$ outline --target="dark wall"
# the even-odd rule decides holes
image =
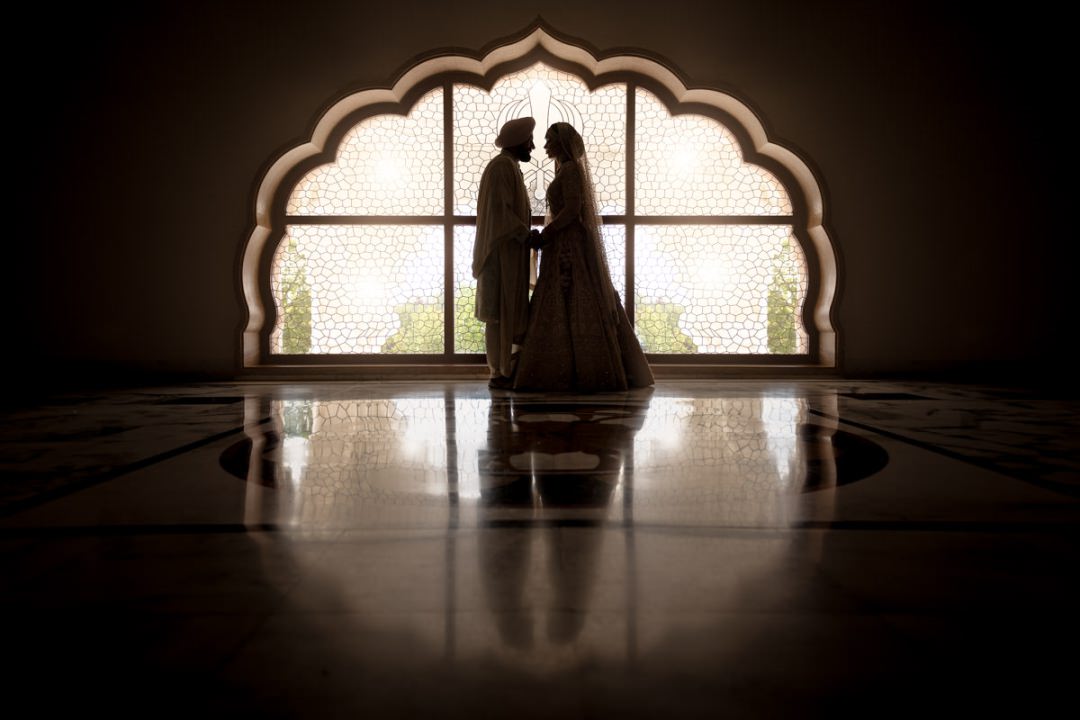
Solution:
[[[773,138],[798,152],[820,174],[826,194],[826,223],[841,255],[842,279],[838,316],[846,374],[861,377],[916,373],[1015,382],[1037,368],[1042,379],[1065,375],[1067,262],[1075,234],[1057,164],[1063,160],[1057,78],[1064,75],[1063,23],[1025,3],[1022,15],[980,3],[939,12],[935,3],[878,2],[553,0],[541,3],[392,1],[381,6],[355,1],[296,3],[236,2],[156,3],[145,9],[43,11],[25,28],[47,60],[27,52],[15,77],[14,181],[15,281],[8,353],[25,385],[184,377],[229,378],[239,369],[239,344],[244,315],[238,283],[239,249],[251,230],[253,192],[263,172],[279,154],[305,140],[321,110],[360,87],[385,85],[416,58],[440,47],[478,51],[543,19],[553,30],[603,51],[638,47],[670,62],[691,84],[728,90],[759,112]]]

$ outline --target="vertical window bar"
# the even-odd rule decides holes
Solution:
[[[443,97],[444,138],[444,215],[443,219],[444,233],[444,354],[448,359],[455,351],[455,341],[454,254],[453,194],[454,188],[453,125],[453,84],[448,82],[444,84]]]
[[[635,186],[634,182],[635,172],[635,140],[636,124],[635,120],[636,104],[636,83],[627,83],[626,144],[626,201],[625,239],[626,245],[625,274],[626,280],[624,306],[631,324],[635,326],[635,284],[634,280],[635,246],[635,205],[634,198]]]

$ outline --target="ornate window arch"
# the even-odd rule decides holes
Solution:
[[[599,56],[586,48],[560,39],[540,22],[517,39],[500,44],[480,57],[441,55],[417,62],[391,86],[348,94],[324,113],[308,142],[283,154],[268,170],[256,192],[256,226],[243,247],[241,270],[248,320],[243,336],[244,368],[443,365],[483,365],[482,328],[472,315],[473,280],[469,272],[478,181],[485,162],[496,152],[491,141],[504,120],[525,114],[537,117],[537,147],[551,121],[567,120],[582,130],[593,165],[613,278],[650,360],[696,373],[709,366],[834,368],[839,346],[832,320],[838,277],[836,253],[822,223],[822,193],[810,168],[792,151],[771,141],[752,109],[726,92],[688,87],[668,66],[636,54]],[[553,168],[539,151],[523,170],[534,197],[534,223],[543,222],[543,192]]]

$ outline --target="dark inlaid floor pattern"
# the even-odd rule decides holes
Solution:
[[[94,712],[117,716],[608,718],[908,717],[918,714],[1049,716],[1071,700],[1074,677],[1067,656],[1080,637],[1076,559],[1080,544],[1080,415],[1077,403],[1017,389],[919,382],[669,381],[644,391],[586,396],[492,391],[481,382],[311,383],[214,383],[64,395],[10,411],[1,420],[0,548],[10,704],[45,715]]]

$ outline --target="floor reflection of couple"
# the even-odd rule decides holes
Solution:
[[[477,229],[472,271],[477,280],[476,317],[485,323],[485,347],[490,373],[490,387],[502,389],[558,390],[588,392],[625,390],[653,385],[653,375],[611,279],[603,244],[594,186],[583,139],[576,129],[564,121],[555,123],[546,132],[544,150],[555,163],[556,173],[546,192],[549,213],[543,231],[531,230],[531,206],[519,164],[531,160],[535,120],[528,117],[507,121],[495,143],[503,151],[489,162],[481,178],[477,206]],[[541,262],[531,299],[528,292],[532,279],[531,251],[541,250]]]
[[[602,546],[611,529],[604,527],[610,504],[623,478],[624,467],[632,464],[633,437],[644,423],[652,388],[644,388],[584,404],[493,397],[489,418],[488,443],[478,456],[481,497],[479,556],[484,590],[501,637],[510,646],[525,649],[535,646],[533,608],[547,612],[547,639],[554,644],[572,643],[584,627],[591,591],[599,571]],[[550,595],[540,597],[526,592],[533,563],[533,544],[536,537],[546,537]]]

